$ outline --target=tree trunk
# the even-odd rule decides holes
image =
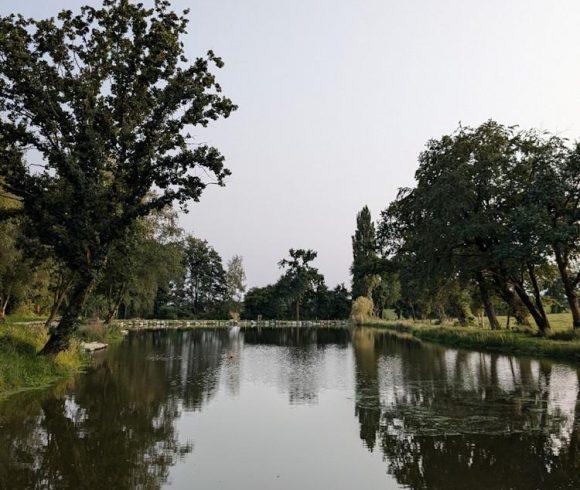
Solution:
[[[445,322],[447,317],[445,311],[444,306],[440,304],[438,304],[436,309],[437,311],[437,315],[439,323],[442,324]]]
[[[45,323],[45,328],[49,329],[58,312],[66,295],[72,284],[72,280],[64,281],[63,279],[63,283],[59,286],[55,292],[53,303],[49,316]]]
[[[298,299],[296,302],[296,321],[299,322],[300,320],[300,302]]]
[[[117,313],[119,304],[118,304],[114,307],[109,309],[109,310],[106,317],[105,316],[104,324],[106,325],[110,325],[110,324]]]
[[[544,334],[549,330],[549,323],[546,323],[546,320],[530,299],[521,281],[513,281],[514,288],[519,297],[526,307],[532,316],[541,333]]]
[[[570,307],[573,319],[573,325],[574,329],[580,329],[580,302],[576,292],[576,286],[578,282],[578,278],[580,275],[571,279],[568,268],[568,261],[557,247],[554,247],[555,255],[556,260],[564,288],[566,297]]]
[[[518,325],[526,326],[530,326],[529,315],[527,309],[518,296],[509,286],[507,281],[503,277],[494,276],[494,282],[497,291],[501,298],[506,302],[511,313],[515,319]]]
[[[10,299],[10,295],[7,295],[5,299],[5,300],[2,301],[0,305],[0,322],[1,322],[5,321],[6,311]]]
[[[42,355],[55,355],[59,352],[65,350],[69,347],[70,339],[71,335],[75,332],[78,327],[78,321],[85,303],[96,281],[96,276],[89,273],[79,278],[73,290],[68,304],[59,323],[52,332],[49,339],[39,354]]]
[[[496,330],[500,329],[500,325],[496,315],[494,307],[491,298],[489,287],[482,273],[480,271],[477,275],[477,280],[479,287],[482,302],[485,313],[488,319],[492,330]]]
[[[104,322],[108,326],[116,315],[118,311],[124,295],[125,291],[125,286],[123,286],[119,292],[117,299],[114,305],[110,308],[106,318]]]
[[[463,308],[459,308],[458,311],[458,319],[460,326],[465,327],[469,325],[468,319],[464,309]]]
[[[456,296],[453,301],[455,308],[457,312],[457,318],[461,326],[465,327],[469,325],[469,323],[473,321],[473,313],[468,305],[461,296]]]
[[[549,322],[546,312],[544,308],[541,296],[541,292],[537,281],[537,277],[534,268],[532,264],[527,264],[528,272],[533,289],[536,306],[540,315],[542,318],[545,332],[551,329]]]

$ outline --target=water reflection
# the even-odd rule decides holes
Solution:
[[[369,449],[373,449],[377,437],[390,474],[394,475],[399,483],[415,488],[579,488],[580,481],[579,429],[580,425],[579,370],[545,361],[451,350],[398,339],[378,331],[364,330],[354,334],[357,381],[357,401],[355,410],[361,427],[361,438]]]
[[[99,356],[87,374],[47,390],[20,394],[0,403],[0,488],[158,488],[170,483],[188,488],[201,481],[203,488],[256,488],[256,484],[233,476],[255,463],[258,473],[277,465],[294,479],[286,481],[274,474],[271,488],[320,488],[321,484],[349,489],[339,467],[353,475],[358,488],[378,488],[370,473],[376,464],[385,486],[418,488],[580,488],[580,408],[578,367],[520,358],[452,350],[404,339],[374,329],[291,329],[255,328],[133,333],[122,344]],[[204,439],[202,428],[210,425],[212,415],[223,421],[225,434],[241,424],[248,428],[242,446],[268,432],[283,440],[286,432],[309,426],[297,447],[255,447],[263,454],[255,460],[238,458],[237,467],[224,467],[214,485],[202,475],[214,452],[226,459],[229,442],[216,432]],[[317,462],[311,468],[280,457],[283,451]],[[327,459],[337,470],[315,476]],[[351,461],[367,454],[368,470]],[[341,444],[330,442],[330,429]],[[314,433],[310,427],[320,427],[321,433]]]

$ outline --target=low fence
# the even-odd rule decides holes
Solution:
[[[277,327],[310,328],[314,327],[331,328],[347,328],[353,325],[350,320],[331,320],[299,321],[261,320],[257,321],[249,320],[238,321],[228,320],[154,320],[130,319],[128,320],[118,320],[114,323],[120,328],[131,330],[148,330],[171,329],[206,328],[224,328],[237,326],[242,328],[263,327]]]

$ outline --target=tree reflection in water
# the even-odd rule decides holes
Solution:
[[[389,472],[402,484],[416,489],[423,488],[580,488],[580,413],[579,384],[580,370],[544,361],[451,350],[401,339],[380,331],[363,329],[354,332],[353,338],[356,364],[356,399],[355,412],[359,420],[361,439],[372,452],[377,437]]]
[[[0,488],[56,487],[61,488],[156,488],[166,481],[169,468],[192,449],[192,443],[179,443],[174,423],[184,409],[199,409],[215,392],[224,349],[230,344],[227,331],[165,332],[130,337],[113,355],[108,355],[70,386],[57,386],[40,396],[33,392],[10,398],[0,412],[0,449]],[[16,407],[26,406],[24,412]]]
[[[236,414],[236,401],[251,381],[285,395],[288,405],[299,404],[306,418],[309,408],[321,405],[321,391],[333,392],[333,399],[354,400],[354,416],[360,430],[344,442],[383,456],[385,471],[395,477],[399,484],[412,488],[580,488],[580,410],[578,368],[544,361],[452,350],[403,339],[379,330],[259,328],[232,332],[224,329],[134,333],[120,345],[99,356],[87,374],[45,390],[20,394],[0,403],[0,488],[157,488],[169,482],[170,469],[194,450],[194,433],[178,434],[178,421],[187,412],[200,413],[213,409],[210,403],[219,393],[232,414]],[[350,420],[338,419],[348,428]],[[259,420],[259,424],[267,427],[268,420]]]

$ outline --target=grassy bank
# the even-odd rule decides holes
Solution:
[[[85,364],[87,358],[81,351],[78,340],[73,340],[71,346],[67,351],[59,353],[55,358],[42,357],[37,355],[38,350],[43,346],[47,339],[46,330],[40,325],[25,325],[10,323],[0,324],[0,397],[15,391],[46,386],[59,378],[71,375],[81,370]]]
[[[448,346],[494,352],[540,357],[580,362],[580,336],[576,336],[571,332],[557,330],[553,333],[553,337],[544,338],[529,332],[510,330],[501,330],[495,331],[474,327],[462,327],[443,325],[433,325],[404,321],[395,321],[373,320],[364,325],[385,328],[399,332],[404,332],[422,340],[439,343]]]
[[[42,323],[28,324],[16,323],[24,320],[20,318],[10,318],[8,322],[0,324],[0,398],[13,392],[28,389],[44,387],[61,378],[70,376],[81,371],[89,363],[90,357],[79,348],[82,341],[98,341],[110,344],[120,341],[123,337],[118,327],[105,328],[100,325],[87,325],[82,327],[72,341],[71,346],[67,351],[59,353],[55,358],[38,356],[37,353],[47,341],[47,334]]]

